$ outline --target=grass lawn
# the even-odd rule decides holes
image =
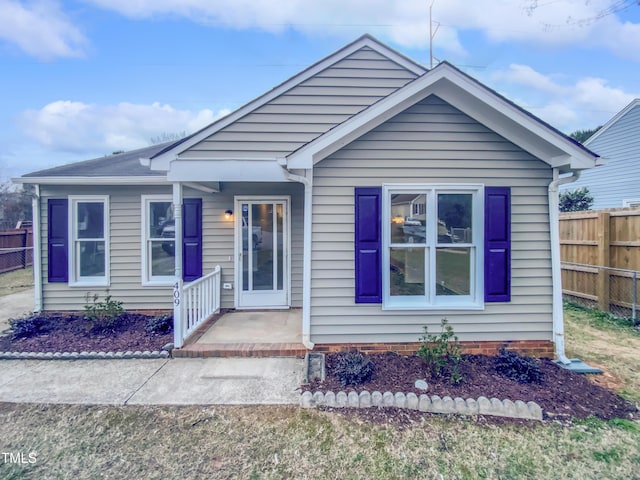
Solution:
[[[0,274],[0,296],[3,296],[25,290],[33,287],[34,283],[33,272],[33,268],[30,267],[25,269],[21,269],[10,272]]]
[[[280,406],[134,407],[29,405],[0,404],[0,452],[22,453],[28,463],[30,453],[34,453],[35,463],[18,464],[4,463],[0,455],[0,479],[42,478],[71,479],[98,478],[335,479],[441,479],[517,479],[521,478],[568,479],[640,479],[640,423],[623,420],[603,421],[592,419],[565,424],[554,422],[509,422],[446,416],[406,416],[404,422],[376,424],[334,413]],[[567,313],[567,342],[571,354],[603,366],[611,373],[604,380],[621,389],[627,398],[639,399],[640,338],[636,332],[584,311],[569,309]]]

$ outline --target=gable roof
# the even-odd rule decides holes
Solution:
[[[310,168],[316,163],[429,95],[434,94],[521,148],[554,167],[559,167],[562,172],[593,167],[598,156],[587,148],[479,82],[447,62],[442,62],[433,69],[311,142],[287,156],[287,168]]]
[[[585,147],[590,144],[597,139],[597,138],[608,130],[628,113],[636,107],[640,106],[640,98],[635,99],[619,112],[595,133],[584,142]]]
[[[141,183],[145,181],[153,181],[166,178],[162,172],[155,172],[141,165],[139,160],[141,156],[153,155],[171,144],[167,142],[126,152],[73,163],[26,174],[15,180],[20,183],[38,183],[45,178],[53,178],[62,183],[64,178],[79,177],[95,181],[99,179],[111,179],[119,177],[129,177]]]
[[[351,55],[361,49],[370,49],[382,55],[417,76],[424,74],[427,69],[411,59],[383,44],[370,35],[364,35],[358,39],[319,61],[235,111],[195,133],[167,147],[154,155],[146,158],[145,163],[155,170],[168,170],[168,163],[180,154],[249,114],[264,106],[273,100],[308,80],[319,73]]]

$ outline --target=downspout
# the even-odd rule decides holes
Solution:
[[[32,201],[32,227],[33,261],[34,289],[34,312],[38,312],[42,311],[42,266],[41,261],[42,257],[41,230],[41,224],[40,185],[36,183]]]
[[[572,176],[560,178],[558,168],[553,168],[553,179],[548,188],[549,217],[550,225],[551,254],[553,286],[552,291],[553,305],[552,303],[553,335],[556,355],[560,363],[567,365],[571,363],[565,353],[562,289],[560,248],[559,221],[559,186],[574,182],[580,177],[580,171],[574,171]]]
[[[312,243],[311,239],[312,231],[312,191],[313,185],[312,178],[291,173],[284,166],[283,168],[287,179],[294,182],[302,183],[304,186],[304,208],[303,231],[303,294],[302,317],[302,342],[307,349],[311,350],[315,347],[310,336],[310,317],[311,295],[311,255]],[[307,169],[307,173],[313,170]]]

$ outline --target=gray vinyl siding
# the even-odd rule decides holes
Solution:
[[[69,195],[108,195],[110,210],[110,292],[114,299],[123,301],[126,309],[145,310],[172,309],[172,287],[158,287],[142,286],[141,195],[162,194],[171,195],[171,186],[147,187],[103,186],[87,187],[59,186],[43,186],[41,190],[41,208],[43,309],[51,311],[68,311],[83,310],[87,292],[96,293],[104,297],[105,287],[71,287],[64,283],[48,283],[47,235],[48,231],[47,202],[48,198],[65,198]],[[230,183],[222,185],[221,193],[207,194],[200,191],[184,188],[183,196],[191,198],[198,197],[203,198],[203,274],[209,273],[217,264],[222,267],[222,282],[234,283],[234,222],[224,219],[225,210],[234,208],[234,195],[291,195],[291,306],[302,306],[303,188],[301,184],[242,184]],[[233,290],[222,290],[222,308],[231,308],[235,307]]]
[[[592,142],[587,142],[587,147],[605,159],[607,164],[582,172],[580,179],[563,187],[563,191],[587,187],[594,199],[593,209],[615,208],[623,206],[623,200],[630,199],[640,199],[640,190],[638,186],[640,179],[640,104],[630,110]]]
[[[547,164],[525,152],[451,106],[432,96],[417,104],[320,162],[314,167],[311,338],[314,343],[369,342],[398,342],[417,341],[428,324],[430,332],[439,331],[440,319],[446,316],[461,340],[552,340],[552,287],[547,189],[553,175]],[[459,310],[383,311],[380,305],[354,304],[354,186],[379,186],[384,183],[468,183],[512,187],[512,300],[508,303],[486,303],[484,310]]]
[[[416,78],[415,74],[371,49],[365,47],[320,72],[182,153],[181,158],[205,157],[210,158],[256,157],[282,157],[292,152]]]

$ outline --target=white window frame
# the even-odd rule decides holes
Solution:
[[[72,195],[68,197],[69,213],[69,232],[70,246],[68,258],[69,286],[80,287],[88,287],[99,286],[106,287],[110,286],[110,220],[109,195]],[[80,241],[104,241],[105,274],[102,276],[81,277],[79,273],[79,253],[78,246]],[[77,238],[78,222],[77,207],[79,203],[103,203],[103,238],[86,238],[81,239]]]
[[[484,185],[478,184],[382,184],[382,279],[383,297],[382,310],[484,310]],[[390,296],[390,251],[391,195],[396,193],[414,193],[426,195],[426,217],[429,222],[426,227],[426,240],[424,245],[425,251],[425,296]],[[472,194],[472,226],[473,238],[471,243],[458,243],[455,247],[471,249],[470,282],[470,295],[459,296],[453,295],[436,295],[436,249],[444,244],[437,244],[437,194],[464,194]]]
[[[173,204],[173,198],[171,194],[165,195],[157,194],[159,195],[142,195],[141,198],[141,263],[142,286],[172,286],[175,282],[175,275],[165,276],[153,276],[151,273],[151,249],[149,248],[152,242],[148,235],[149,229],[149,207],[152,202],[168,202]]]
[[[623,205],[623,207],[636,207],[640,206],[640,198],[635,198],[631,199],[623,199],[622,203]]]

